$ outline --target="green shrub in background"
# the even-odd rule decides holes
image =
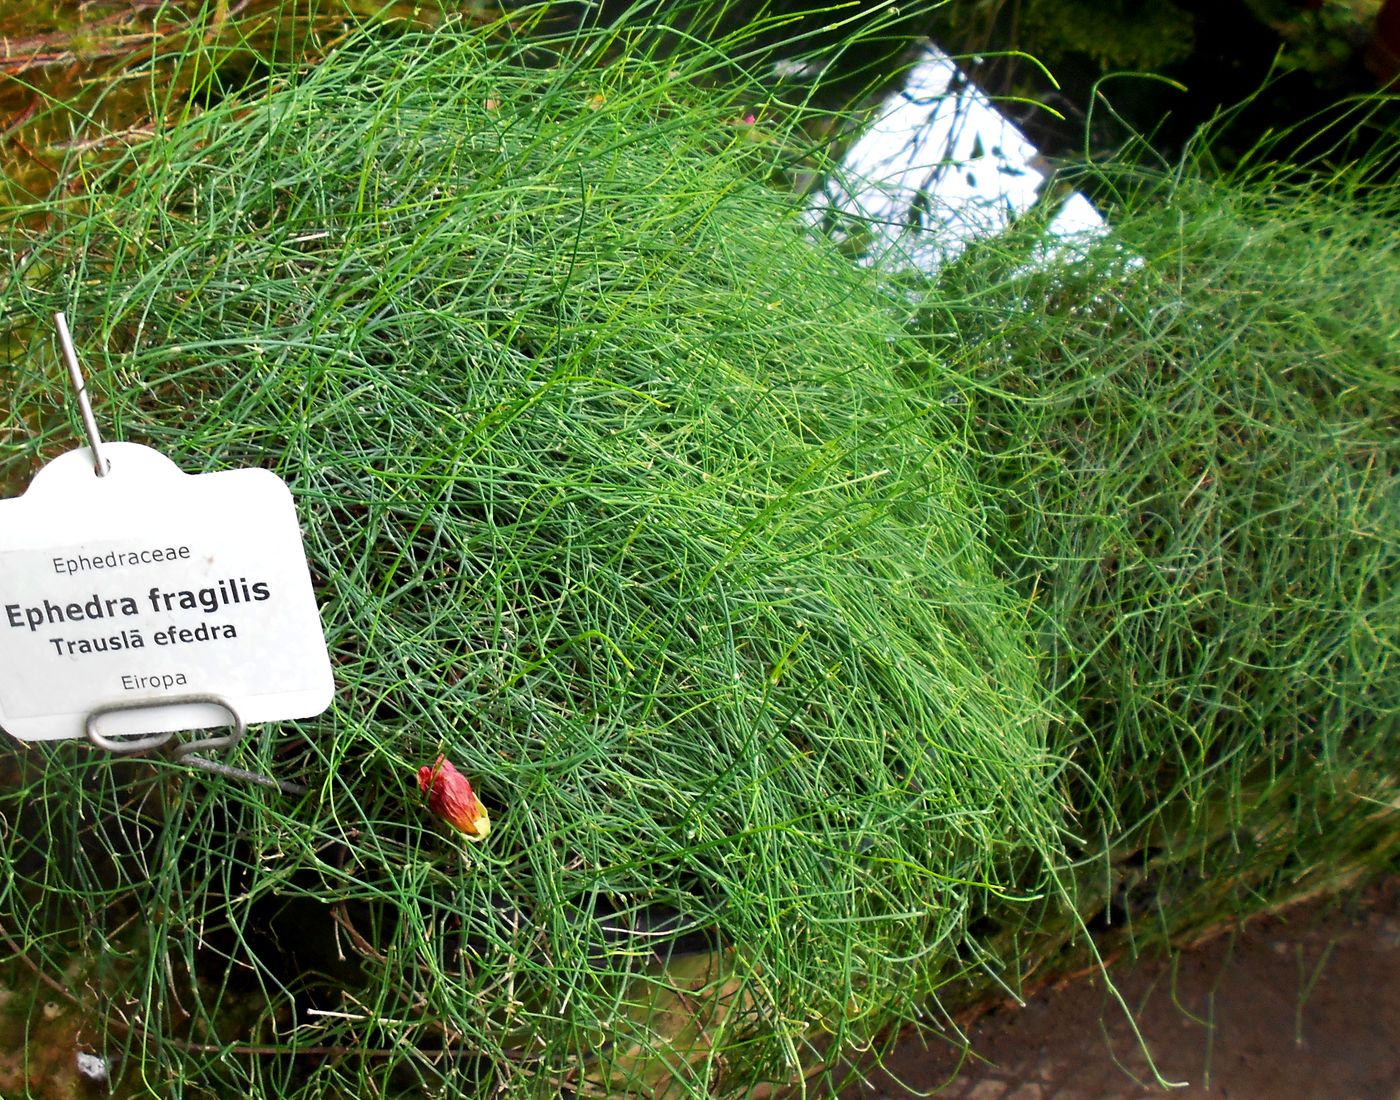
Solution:
[[[6,794],[0,925],[41,973],[74,980],[130,1086],[166,1095],[552,1095],[557,1091],[738,1096],[762,1080],[791,1081],[823,1050],[861,1044],[921,1009],[934,985],[982,958],[968,923],[1045,888],[1061,819],[1028,633],[979,542],[979,508],[946,417],[910,398],[895,369],[915,352],[874,276],[805,237],[792,200],[757,181],[773,169],[774,144],[742,111],[750,90],[704,93],[692,78],[712,57],[599,59],[596,40],[503,46],[481,31],[353,43],[270,95],[214,106],[91,171],[86,189],[15,218],[16,248],[0,296],[17,381],[9,400],[28,431],[3,456],[12,481],[75,439],[60,415],[49,314],[65,307],[78,329],[109,434],[158,447],[190,472],[254,464],[277,469],[295,491],[336,667],[337,699],[323,719],[256,731],[242,761],[310,784],[302,800],[141,762],[116,767],[79,744],[8,750],[19,778]],[[442,752],[471,777],[494,820],[489,841],[473,848],[442,832],[420,803],[414,772]]]
[[[1115,921],[1152,914],[1136,935],[1197,929],[1391,863],[1400,849],[1395,797],[1400,760],[1400,432],[1400,252],[1394,230],[1399,202],[1373,161],[1300,179],[1293,167],[1264,167],[1220,179],[1192,165],[1175,172],[1095,169],[1081,180],[1109,200],[1111,235],[1086,250],[1030,259],[1044,241],[1034,225],[974,248],[944,272],[925,300],[940,395],[954,366],[982,486],[1002,505],[997,553],[1034,607],[1047,660],[1046,681],[1073,719],[1051,741],[1076,764],[1071,787],[1085,861],[1080,904]]]

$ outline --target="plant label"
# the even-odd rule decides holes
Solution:
[[[307,717],[323,712],[332,699],[333,677],[291,494],[282,480],[266,469],[242,469],[189,476],[153,448],[127,443],[105,443],[102,449],[110,470],[98,478],[88,449],[69,451],[42,468],[22,496],[0,502],[0,727],[24,741],[84,737],[88,715],[99,707],[150,701],[154,706],[106,713],[98,721],[98,732],[108,737],[226,726],[228,713],[211,704],[162,704],[165,699],[209,693],[229,701],[247,724]]]

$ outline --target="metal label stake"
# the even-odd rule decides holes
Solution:
[[[209,772],[294,794],[304,794],[308,790],[305,786],[225,764],[194,753],[207,749],[231,748],[245,737],[247,730],[246,724],[232,703],[216,694],[201,693],[155,700],[130,700],[100,706],[90,712],[85,723],[86,736],[94,745],[114,753],[129,755],[140,754],[164,745],[175,735],[171,732],[142,735],[126,738],[110,738],[98,732],[98,721],[106,714],[194,704],[213,705],[227,712],[232,719],[230,735],[203,738],[175,746],[172,753],[175,759]]]
[[[97,477],[104,477],[111,466],[101,455],[102,442],[86,387],[84,377],[75,350],[64,312],[56,312],[54,318],[63,355],[75,393],[88,442],[94,461],[94,471]]]

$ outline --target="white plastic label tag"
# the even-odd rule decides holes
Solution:
[[[0,501],[0,726],[23,741],[84,737],[87,715],[103,706],[149,700],[154,707],[105,713],[98,721],[104,737],[160,733],[227,725],[228,713],[209,704],[161,705],[163,699],[196,694],[216,694],[231,703],[247,724],[307,717],[323,712],[333,697],[333,677],[292,499],[286,485],[271,471],[251,468],[189,476],[156,450],[135,444],[105,443],[101,450],[110,470],[99,479],[86,448],[66,453],[42,468],[22,497]]]

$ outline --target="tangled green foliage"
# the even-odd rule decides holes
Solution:
[[[1083,179],[1110,211],[1113,239],[1051,258],[1030,221],[899,287],[820,242],[774,181],[810,168],[801,108],[742,78],[735,55],[629,25],[512,39],[505,28],[358,35],[311,72],[286,72],[123,147],[73,148],[61,191],[10,216],[0,299],[9,368],[0,480],[11,492],[76,437],[58,398],[50,313],[73,318],[110,436],[155,446],[191,472],[255,465],[281,472],[295,493],[336,671],[336,701],[322,718],[255,730],[235,762],[311,785],[302,799],[210,778],[162,760],[110,761],[77,744],[6,748],[0,762],[0,943],[40,973],[39,995],[73,998],[128,1092],[163,1096],[740,1095],[881,1039],[957,975],[1013,983],[1098,912],[1170,933],[1291,897],[1396,858],[1400,512],[1396,200],[1358,168],[1304,183],[1282,173],[1095,169]],[[472,778],[495,823],[486,842],[471,846],[429,815],[413,780],[441,752]],[[47,1043],[35,1012],[17,1046]]]
[[[29,429],[2,456],[12,480],[72,442],[71,424],[55,414],[50,312],[69,310],[113,436],[157,447],[190,472],[258,464],[282,473],[297,499],[339,687],[323,718],[257,731],[239,762],[310,784],[305,799],[221,782],[157,761],[114,766],[75,743],[11,753],[0,924],[45,974],[84,959],[83,995],[128,1083],[165,1096],[499,1095],[614,1094],[740,1095],[760,1080],[792,1080],[818,1051],[863,1043],[920,1009],[935,983],[980,959],[971,920],[1042,886],[1060,820],[1029,636],[979,540],[977,504],[946,417],[910,398],[895,369],[915,351],[874,277],[806,236],[791,199],[757,181],[774,171],[779,144],[740,113],[753,90],[701,91],[709,54],[655,61],[584,37],[504,47],[481,32],[441,31],[349,46],[265,96],[219,104],[95,167],[84,192],[23,213],[0,297],[14,370],[13,412]],[[426,814],[413,778],[441,752],[472,779],[495,821],[488,841],[470,847]]]
[[[1264,167],[1216,178],[1192,165],[1176,172],[1097,168],[1080,180],[1105,198],[1113,233],[1084,250],[1030,260],[1042,237],[1034,225],[971,250],[942,274],[924,313],[942,368],[957,368],[982,485],[1003,505],[997,552],[1039,617],[1049,685],[1073,717],[1052,742],[1076,764],[1073,796],[1089,883],[1112,861],[1110,903],[1162,930],[1203,926],[1396,858],[1395,779],[1400,770],[1400,386],[1395,367],[1400,320],[1400,247],[1395,236],[1396,192],[1372,178],[1373,161],[1317,176]]]

